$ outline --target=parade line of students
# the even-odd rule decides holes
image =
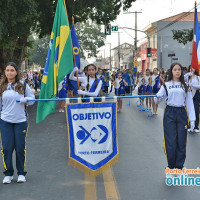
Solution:
[[[173,63],[167,72],[162,68],[159,73],[158,68],[154,68],[152,72],[148,69],[144,72],[133,75],[130,70],[113,72],[111,76],[109,72],[98,69],[94,64],[90,64],[85,67],[83,72],[76,67],[60,84],[58,90],[58,96],[61,98],[72,97],[75,95],[81,95],[84,97],[92,97],[105,96],[112,92],[117,96],[131,95],[136,85],[138,85],[138,95],[146,94],[147,95],[154,94],[158,97],[150,98],[146,98],[146,107],[153,110],[153,114],[157,115],[158,104],[164,99],[166,100],[166,106],[163,118],[164,134],[163,143],[169,169],[183,169],[186,157],[186,152],[187,132],[199,132],[199,125],[200,79],[198,73],[189,67],[186,72],[180,63]],[[17,182],[22,183],[26,182],[25,176],[27,172],[25,171],[26,165],[26,140],[28,129],[28,118],[26,106],[34,103],[27,101],[30,99],[34,99],[35,97],[30,87],[20,75],[19,69],[15,63],[9,62],[5,67],[3,76],[0,87],[1,115],[1,150],[5,172],[5,176],[2,183],[8,184],[12,181],[14,172],[12,160],[12,156],[14,149],[16,152],[16,165],[18,177]],[[64,112],[65,102],[59,102],[59,112]],[[122,112],[122,99],[118,99],[118,112]],[[77,81],[77,73],[80,84],[80,88],[78,88]],[[140,103],[144,106],[144,101],[142,98]],[[16,102],[17,99],[21,99],[19,103]],[[83,103],[90,101],[84,99]],[[99,98],[96,102],[102,101]],[[110,81],[111,84],[109,88]]]

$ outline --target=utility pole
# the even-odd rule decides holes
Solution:
[[[111,59],[111,43],[109,43],[110,45],[110,70],[112,70]]]
[[[135,57],[137,53],[137,14],[139,13],[143,13],[141,12],[136,11],[134,12],[126,12],[123,14],[131,14],[135,13],[135,39],[134,43],[135,49]]]
[[[119,65],[118,66],[120,70],[120,53],[121,55],[120,48],[120,32],[118,32],[118,51]]]

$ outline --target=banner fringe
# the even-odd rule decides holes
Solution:
[[[77,161],[72,158],[69,158],[69,160],[68,164],[73,166],[75,168],[92,177],[95,177],[103,173],[110,168],[115,164],[118,162],[119,162],[119,152],[115,157],[103,166],[96,170],[93,170],[89,168],[81,163]]]

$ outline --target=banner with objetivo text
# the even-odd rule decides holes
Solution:
[[[102,173],[116,163],[119,159],[118,141],[117,134],[117,121],[116,102],[103,102],[101,103],[89,103],[67,104],[66,108],[67,122],[68,126],[69,144],[69,164],[87,174],[92,176],[96,176]]]

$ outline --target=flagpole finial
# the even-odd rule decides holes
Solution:
[[[72,15],[72,21],[74,24],[74,17]]]

